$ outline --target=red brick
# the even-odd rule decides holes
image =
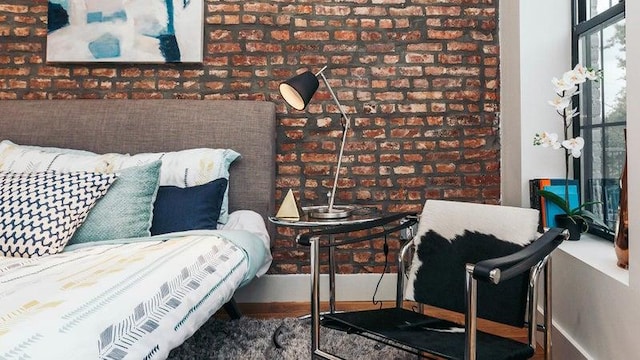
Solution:
[[[467,18],[455,18],[451,19],[445,19],[444,22],[444,26],[448,28],[473,28],[477,27],[477,22],[475,19]]]
[[[327,6],[317,5],[319,6],[315,6],[315,11],[317,15],[334,16],[345,16],[350,14],[352,9],[348,6]]]
[[[449,40],[458,39],[462,37],[464,33],[462,31],[454,30],[433,30],[429,29],[431,30],[427,30],[427,37],[431,39],[436,39]]]
[[[350,31],[340,30],[334,32],[334,38],[335,40],[348,41],[353,41],[357,39],[357,33],[354,31]]]
[[[240,18],[240,16],[236,15],[224,15],[223,18],[223,23],[229,25],[237,25],[241,23]]]
[[[470,34],[471,34],[471,38],[475,40],[484,41],[488,42],[493,40],[493,35],[490,33],[485,33],[477,31],[471,31]]]
[[[426,54],[408,53],[405,57],[407,63],[433,63],[435,58],[433,54]]]
[[[293,35],[294,39],[298,40],[307,41],[324,41],[329,40],[329,32],[327,31],[296,31]]]
[[[356,7],[352,10],[354,15],[375,16],[383,16],[388,15],[388,12],[387,8],[380,6],[374,6],[376,7],[370,6],[372,7]]]
[[[360,33],[360,39],[363,41],[379,41],[382,39],[382,35],[380,32],[364,31]]]
[[[8,88],[11,89],[26,89],[27,85],[27,82],[22,80],[10,79],[12,80],[9,80]]]
[[[29,9],[29,7],[25,5],[25,6],[18,5],[4,4],[0,4],[0,12],[14,13],[19,14],[27,13]]]
[[[391,32],[387,33],[388,38],[391,40],[404,42],[405,41],[409,41],[414,42],[422,39],[422,33],[419,31],[411,31],[407,32]]]
[[[70,89],[79,88],[79,87],[78,83],[74,80],[66,79],[55,79],[53,83],[53,87],[60,89]]]
[[[452,16],[459,16],[461,13],[461,8],[457,6],[427,6],[426,8],[426,12],[427,16],[439,16],[443,15]]]
[[[243,4],[244,11],[251,12],[267,12],[276,13],[278,12],[278,8],[277,4],[257,3],[247,3]]]
[[[419,6],[407,6],[402,8],[398,7],[390,7],[389,9],[389,13],[392,17],[407,16],[423,16],[424,12],[423,7]]]
[[[425,186],[427,182],[425,178],[423,177],[405,177],[397,179],[399,186],[406,188],[420,188]]]

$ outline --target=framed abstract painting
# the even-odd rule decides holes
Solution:
[[[203,62],[203,0],[48,0],[48,27],[46,57],[48,62],[107,62],[146,63]]]

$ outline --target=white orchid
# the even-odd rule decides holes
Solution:
[[[549,104],[555,107],[557,112],[561,113],[568,107],[571,105],[571,97],[565,97],[559,96],[554,99],[547,102],[549,103]]]
[[[572,83],[566,82],[563,77],[559,79],[555,77],[551,79],[553,84],[556,91],[556,93],[561,94],[566,91],[574,90],[573,91],[574,93],[577,89],[577,87]]]
[[[564,117],[566,120],[570,120],[577,116],[579,113],[576,107],[572,109],[566,109],[564,113]]]
[[[600,74],[598,71],[591,69],[586,72],[586,78],[589,80],[593,80],[591,81],[597,80],[600,78]]]
[[[539,145],[543,147],[551,147],[554,149],[558,149],[561,147],[561,143],[558,140],[559,136],[555,133],[551,133],[543,132],[540,134],[536,134],[534,138],[534,145]]]
[[[599,72],[593,69],[590,69],[586,68],[580,64],[577,64],[572,71],[581,79],[581,83],[585,82],[587,80],[597,80],[599,77]]]
[[[577,108],[572,108],[572,97],[579,94],[579,85],[589,80],[598,80],[600,72],[595,70],[585,68],[585,67],[578,63],[573,69],[564,73],[561,78],[553,77],[552,82],[557,96],[552,100],[547,102],[555,108],[558,113],[562,118],[564,126],[564,141],[561,141],[556,133],[543,132],[535,134],[534,139],[534,145],[556,149],[564,148],[566,150],[567,162],[570,155],[576,158],[581,156],[584,145],[584,140],[578,136],[574,139],[567,137],[574,118],[579,114]]]
[[[577,108],[573,108],[572,103],[572,97],[579,94],[579,86],[588,80],[596,80],[600,77],[600,72],[583,67],[581,64],[577,64],[573,69],[564,73],[561,78],[552,77],[552,82],[557,96],[552,100],[547,102],[553,106],[561,117],[563,122],[563,130],[564,140],[560,140],[557,133],[542,132],[536,133],[533,140],[535,146],[549,147],[556,150],[563,149],[565,157],[565,196],[562,198],[556,194],[549,191],[539,190],[540,195],[551,201],[562,208],[567,215],[581,215],[584,210],[582,208],[590,203],[584,204],[574,209],[569,208],[568,189],[570,163],[571,157],[576,158],[580,157],[585,144],[584,139],[580,137],[570,138],[571,128],[573,124],[573,119],[579,114]]]
[[[568,108],[564,110],[564,115],[563,113],[564,119],[564,121],[567,126],[569,126],[572,124],[573,118],[575,118],[579,113],[576,108],[570,109]]]
[[[586,81],[586,74],[587,70],[581,65],[579,64],[574,67],[573,70],[568,71],[563,74],[563,80],[568,83],[575,85],[581,84]]]
[[[563,147],[569,151],[571,155],[575,158],[579,158],[581,155],[582,150],[584,147],[584,139],[580,137],[578,137],[574,138],[568,139],[562,142],[562,147]]]

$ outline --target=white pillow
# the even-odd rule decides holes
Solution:
[[[161,153],[143,153],[134,155],[110,153],[92,156],[69,151],[53,152],[29,146],[16,145],[7,139],[0,143],[0,171],[29,172],[54,170],[67,172],[72,171],[88,171],[104,173],[117,171],[135,166],[145,165],[158,160],[163,160],[160,172],[160,186],[167,186],[190,187],[204,184],[219,178],[229,179],[229,165],[241,155],[230,149],[213,149],[203,148]],[[228,187],[224,195],[222,207],[218,222],[224,224],[228,219]]]
[[[61,252],[76,230],[83,222],[96,201],[102,197],[117,177],[115,174],[103,174],[86,172],[61,173],[50,171],[46,172],[22,173],[0,172],[0,254],[4,256],[21,257],[36,257]]]

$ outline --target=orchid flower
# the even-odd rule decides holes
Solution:
[[[580,113],[577,110],[577,108],[572,108],[574,109],[565,109],[564,116],[564,120],[568,123],[566,124],[571,124],[572,120]]]
[[[548,103],[556,108],[557,112],[562,113],[564,109],[570,106],[571,102],[571,98],[570,96],[566,97],[563,97],[559,96],[554,99],[549,101]]]
[[[596,70],[592,69],[586,68],[580,64],[578,64],[574,67],[573,71],[580,74],[580,76],[584,76],[585,80],[583,80],[583,82],[587,80],[594,80],[598,80],[600,76],[600,72]]]
[[[536,134],[534,138],[534,145],[539,145],[543,147],[551,147],[554,149],[559,149],[561,146],[561,144],[558,140],[558,135],[555,133],[551,133],[543,132],[540,134]]]
[[[559,96],[572,98],[572,96],[580,94],[578,86],[574,86],[566,90],[562,93],[558,93],[557,91],[557,94],[561,94]]]
[[[587,74],[588,70],[583,66],[581,64],[577,64],[574,68],[574,69],[569,71],[564,74],[563,73],[563,78],[570,79],[570,81],[574,84],[579,84],[584,83],[587,79]]]
[[[584,139],[580,137],[578,137],[574,138],[568,139],[562,142],[562,147],[563,147],[569,151],[571,155],[575,158],[579,158],[581,156],[581,152],[584,147]]]
[[[552,83],[556,91],[556,93],[561,94],[566,91],[568,91],[574,88],[576,88],[575,84],[566,82],[563,78],[559,79],[555,77],[553,78],[552,79]]]
[[[588,70],[586,74],[586,78],[589,80],[598,80],[600,76],[598,72],[595,70]]]

